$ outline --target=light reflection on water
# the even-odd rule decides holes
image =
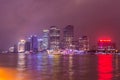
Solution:
[[[108,56],[104,55],[98,55],[98,70],[99,80],[112,80],[113,74],[113,67],[112,63],[113,59],[113,55],[106,55]]]
[[[20,53],[18,54],[0,54],[0,80],[120,80],[120,64],[119,59],[120,61],[120,56],[118,55],[104,55],[106,54],[98,55],[54,55],[38,54],[28,54]]]

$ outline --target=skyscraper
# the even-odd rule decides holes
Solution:
[[[55,26],[51,26],[49,32],[49,48],[52,49],[59,49],[60,47],[60,29],[59,29]]]
[[[30,41],[26,41],[25,46],[25,51],[30,51],[31,45]]]
[[[70,25],[69,25],[65,27],[64,30],[63,34],[64,40],[64,48],[71,48],[73,44],[72,41],[73,43],[74,33],[74,26]]]
[[[34,36],[31,36],[31,49],[33,52],[37,52],[38,50],[38,39],[36,35],[32,35]]]
[[[18,52],[25,52],[25,42],[27,41],[23,40],[20,40],[20,42],[18,42]]]
[[[49,30],[43,30],[43,34],[44,32],[43,37],[43,43],[45,51],[47,48],[48,50],[49,44]]]
[[[89,40],[87,36],[83,36],[79,38],[79,50],[81,50],[88,51],[89,49]]]
[[[40,51],[44,50],[43,39],[38,39],[38,51]]]

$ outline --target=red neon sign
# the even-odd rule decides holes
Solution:
[[[101,42],[111,42],[111,40],[98,40]]]

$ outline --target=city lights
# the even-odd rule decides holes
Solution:
[[[42,36],[34,35],[29,36],[27,39],[22,39],[18,42],[18,46],[14,46],[9,48],[8,52],[13,53],[18,53],[16,52],[20,53],[23,52],[30,53],[28,52],[33,53],[41,52],[45,51],[51,54],[75,54],[73,53],[78,54],[82,54],[88,52],[95,52],[95,53],[99,52],[108,53],[106,52],[111,53],[115,53],[117,51],[118,53],[117,47],[116,49],[116,44],[110,39],[102,39],[98,40],[97,45],[96,44],[95,48],[90,48],[91,46],[90,40],[88,36],[84,35],[83,36],[79,36],[79,37],[77,40],[75,37],[74,26],[72,25],[67,25],[67,26],[63,28],[63,30],[60,29],[56,26],[52,26],[48,29],[44,29],[42,30],[43,34]],[[62,33],[64,34],[61,34]]]

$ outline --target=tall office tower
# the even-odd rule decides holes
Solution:
[[[69,25],[65,27],[64,30],[63,34],[64,40],[64,48],[68,48],[68,49],[72,47],[73,45],[72,41],[73,43],[74,32],[74,26],[70,25]]]
[[[27,41],[23,40],[20,40],[20,42],[18,42],[18,52],[25,52],[25,42]]]
[[[25,46],[25,51],[30,51],[31,44],[30,41],[26,41]]]
[[[55,26],[51,26],[49,32],[49,48],[52,49],[59,49],[60,47],[60,29],[59,29]]]
[[[31,36],[31,49],[33,52],[37,52],[38,50],[38,39],[36,35],[32,35],[34,36]]]
[[[38,39],[38,51],[42,51],[46,48],[44,48],[43,39]]]
[[[81,50],[88,51],[89,49],[89,40],[87,36],[83,36],[79,38],[79,50]]]
[[[43,30],[43,34],[44,32],[43,37],[43,41],[45,51],[47,48],[48,50],[49,44],[49,30]]]

